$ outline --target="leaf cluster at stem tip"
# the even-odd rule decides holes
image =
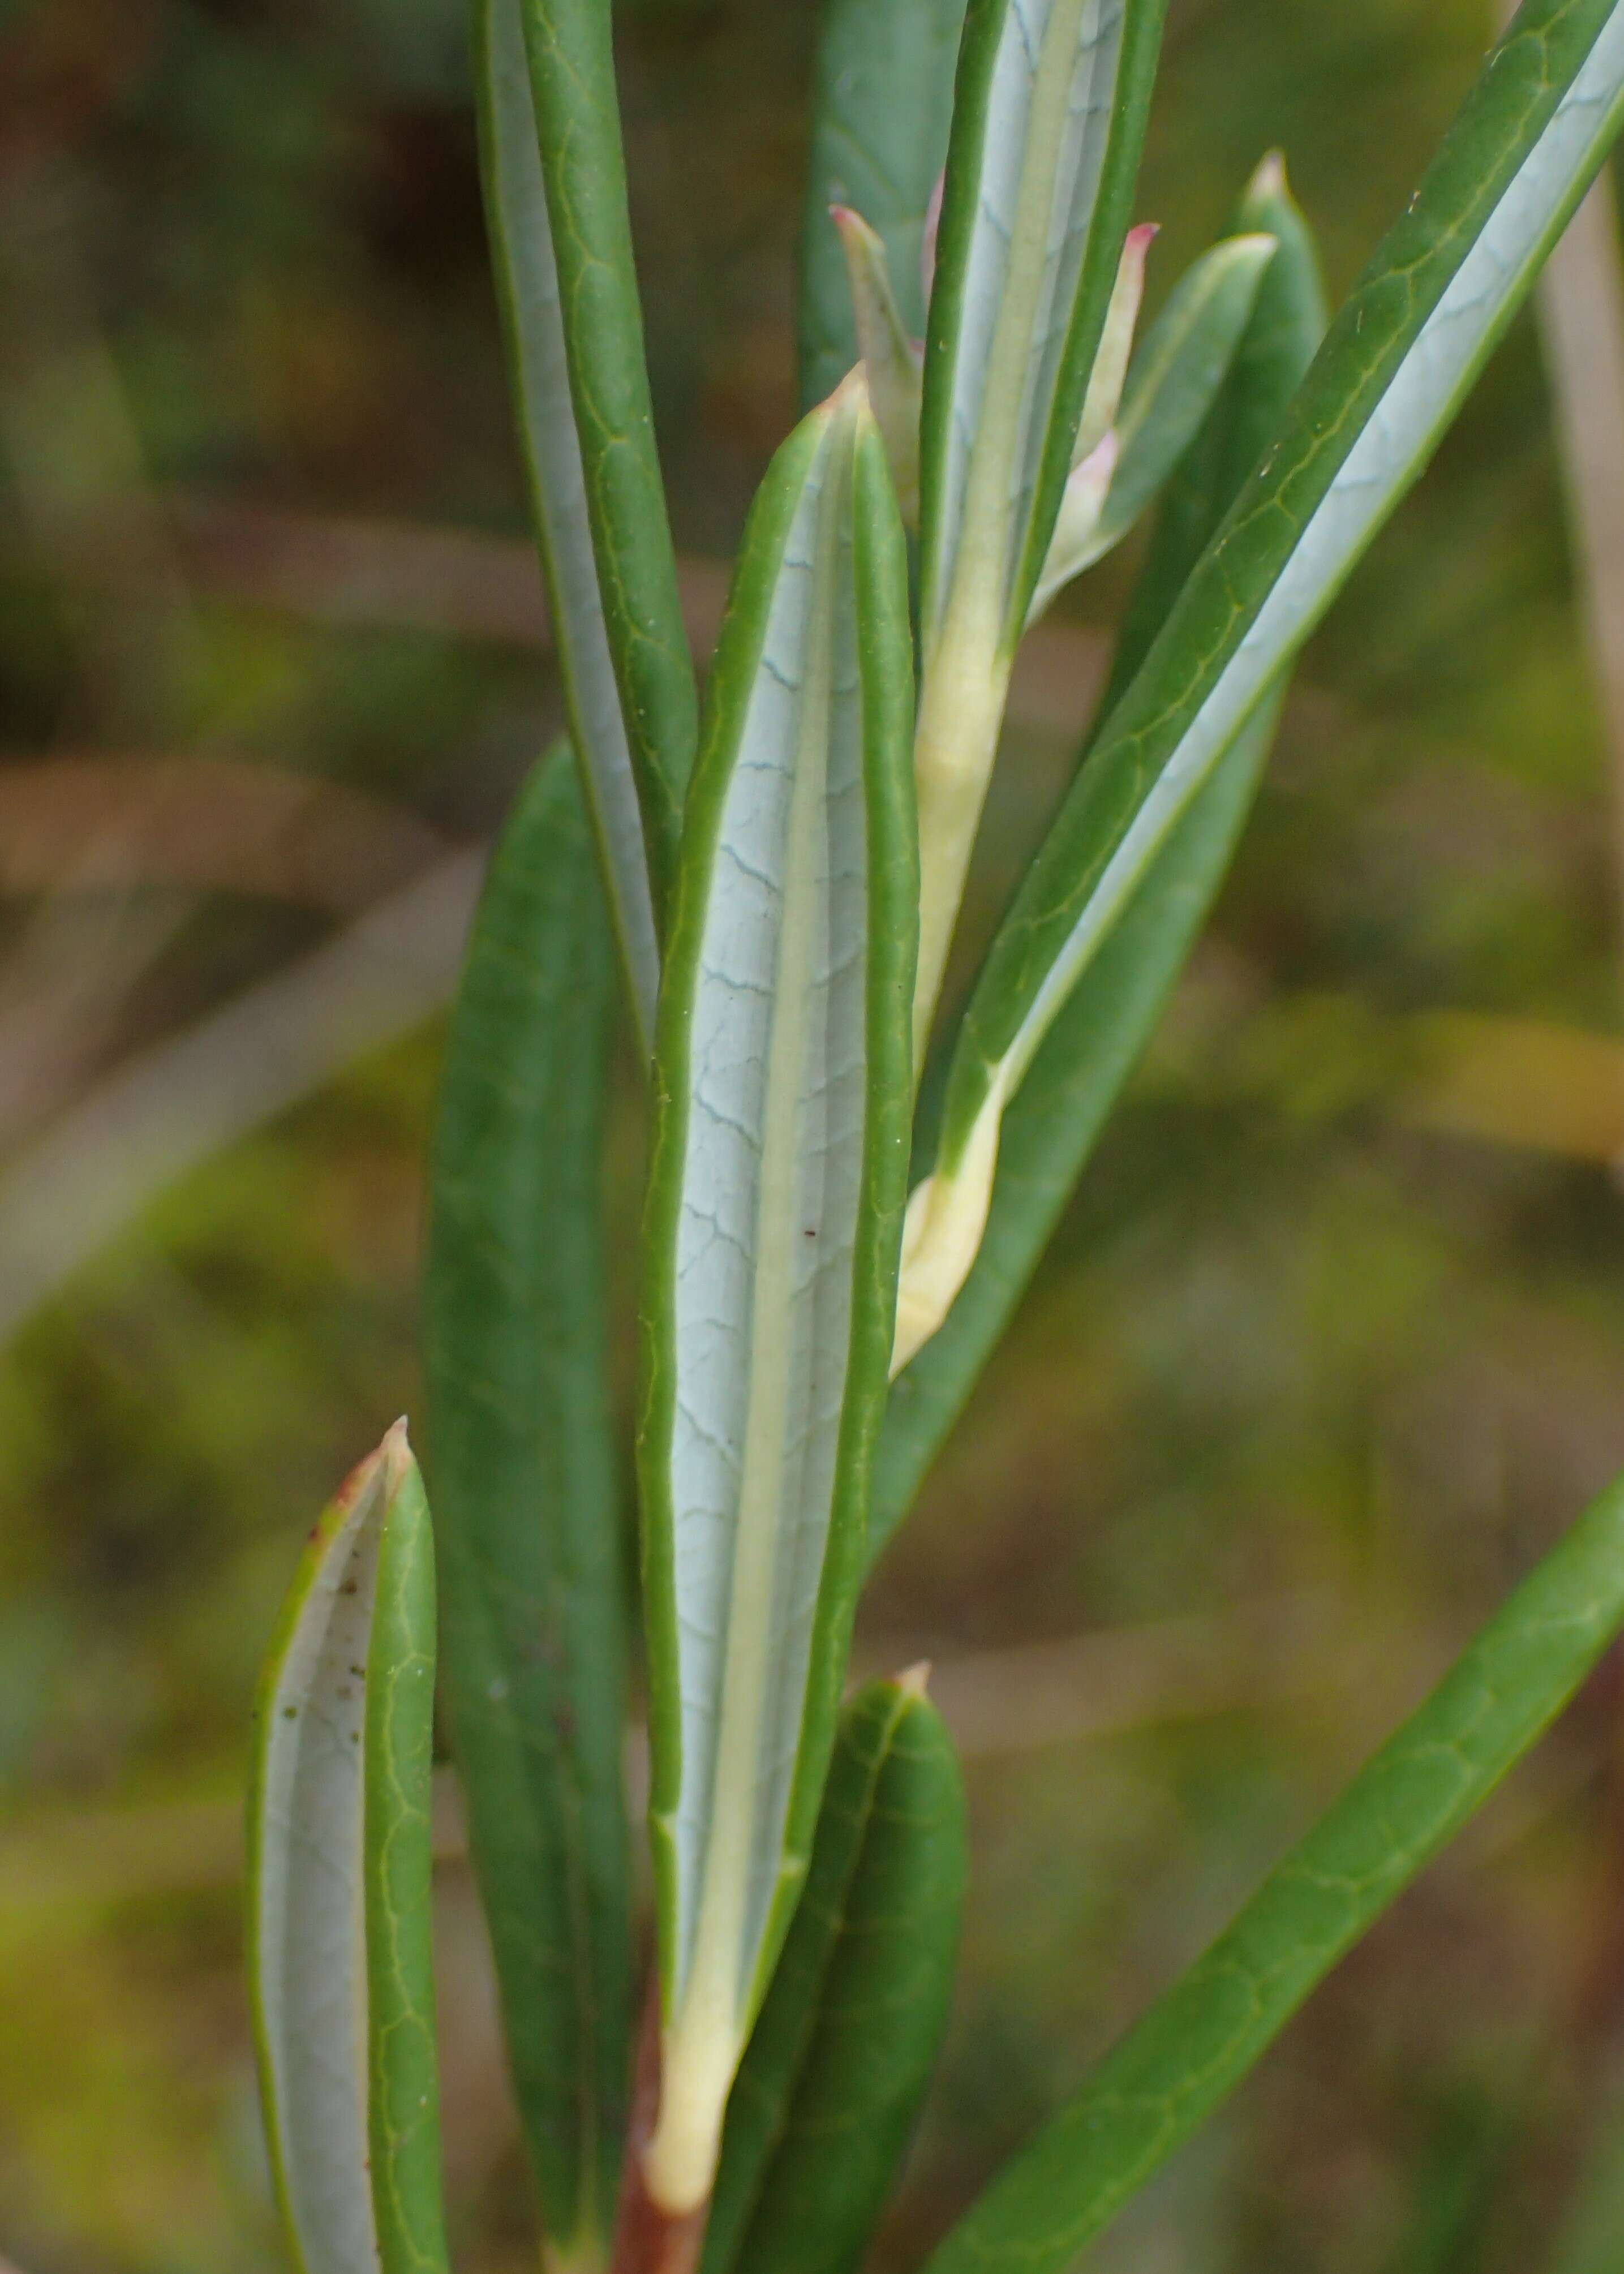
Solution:
[[[774,456],[748,517],[702,705],[684,632],[650,410],[605,0],[474,0],[482,181],[525,477],[555,634],[568,734],[524,781],[491,862],[449,1029],[434,1150],[424,1314],[432,1500],[397,1425],[317,1525],[274,1637],[259,1699],[250,1821],[248,1951],[273,2184],[297,2274],[446,2274],[432,2015],[430,1787],[437,1665],[550,2267],[593,2274],[855,2274],[903,2157],[947,2017],[967,1861],[963,1779],[921,1669],[844,1697],[858,1594],[1005,1327],[1223,881],[1304,644],[1435,448],[1615,138],[1624,110],[1624,0],[1526,0],[1402,217],[1328,328],[1313,237],[1271,156],[1213,245],[1139,325],[1154,230],[1133,213],[1165,0],[829,0],[816,72],[798,321],[804,418]],[[944,2237],[928,2274],[1060,2274],[1259,2058],[1295,2009],[1540,1735],[1624,1623],[1624,1486],[1614,1486],[1551,1552],[1322,1820]],[[1104,695],[1054,821],[951,1020],[942,993],[1020,639],[1064,585],[1154,514]],[[610,1359],[613,1315],[603,1186],[613,1021],[623,999],[649,1078],[652,1136],[640,1255],[637,1483],[656,1964],[637,2078],[632,2046],[636,1904],[622,1773],[633,1627]]]

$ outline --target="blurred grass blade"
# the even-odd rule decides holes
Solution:
[[[1058,505],[1122,254],[1162,28],[1159,0],[974,0],[966,19],[946,175],[929,338],[923,442],[922,606],[926,662],[943,637],[945,614],[959,595],[994,607],[999,634],[1018,630]]]
[[[519,0],[476,0],[474,25],[481,160],[494,281],[502,315],[519,433],[572,735],[579,751],[635,1019],[646,1046],[650,1046],[660,967],[654,877],[667,870],[674,845],[675,809],[653,816],[655,844],[645,838],[646,819],[599,591],[581,445],[571,401],[558,270],[548,220]]]
[[[664,2017],[661,2111],[646,2160],[649,2198],[664,2216],[690,2212],[709,2194],[726,2092],[802,1877],[833,1734],[864,1542],[868,1465],[883,1406],[911,1091],[906,1023],[916,890],[908,753],[912,685],[905,541],[877,430],[857,379],[805,421],[778,453],[751,515],[711,684],[703,749],[688,811],[657,1055],[658,1111],[648,1224],[644,1411],[641,1442],[655,1856]]]
[[[928,208],[945,159],[965,0],[829,0],[817,55],[806,207],[801,232],[797,341],[802,410],[829,395],[857,359],[859,351],[846,260],[830,209],[850,207],[876,231],[883,245],[903,324],[910,338],[922,338],[926,325],[921,249]]]
[[[1013,1311],[1122,1088],[1152,1033],[1226,871],[1272,740],[1274,719],[1267,706],[1244,731],[1159,855],[1133,903],[1065,1006],[1004,1117],[989,1215],[972,1271],[942,1328],[893,1385],[877,1457],[871,1513],[871,1549],[877,1554],[906,1512],[930,1464]],[[1235,215],[1237,230],[1267,230],[1278,241],[1226,388],[1167,489],[1146,567],[1130,606],[1113,674],[1131,681],[1183,586],[1266,445],[1324,334],[1323,296],[1313,237],[1289,194],[1278,160],[1262,167]]]
[[[1532,0],[1485,70],[1424,184],[1338,320],[1269,454],[1187,586],[1144,667],[1114,713],[1018,895],[980,977],[955,1050],[933,1180],[910,1201],[911,1252],[927,1299],[912,1306],[906,1270],[900,1305],[916,1314],[911,1332],[929,1334],[944,1289],[963,1282],[975,1250],[964,1228],[982,1217],[1002,1115],[1059,1014],[1200,789],[1321,618],[1352,566],[1420,471],[1610,145],[1624,107],[1624,0]]]
[[[1434,2114],[1424,2106],[1412,2115],[1409,2129],[1420,2132],[1409,2154],[1405,2202],[1394,2248],[1381,2262],[1381,2274],[1469,2274],[1484,2263],[1500,2224],[1504,2188],[1527,2109],[1526,2102],[1497,2076],[1497,2089],[1486,2091],[1457,2087]]]
[[[1593,1506],[1464,1653],[1441,1683],[1245,1907],[1233,1924],[1108,2057],[1079,2094],[1004,2171],[929,2262],[929,2274],[1062,2274],[1147,2180],[1232,2091],[1318,1983],[1469,1818],[1574,1694],[1624,1620],[1624,1484],[1615,1484]]]
[[[1203,256],[1182,279],[1130,365],[1114,431],[1117,446],[1113,473],[1099,516],[1082,541],[1062,552],[1064,508],[1029,614],[1040,614],[1063,585],[1114,549],[1144,513],[1194,440],[1222,387],[1276,246],[1272,236],[1254,233],[1230,237]]]
[[[922,892],[916,1056],[922,1053],[998,737],[1012,657],[1052,537],[1123,255],[1166,0],[975,0],[966,17],[945,182],[924,379],[921,463],[921,690],[916,749]]]
[[[1624,2097],[1615,2074],[1600,2095],[1592,2094],[1586,2119],[1591,2129],[1569,2202],[1557,2223],[1553,2247],[1542,2263],[1543,2274],[1614,2274],[1624,2255]]]
[[[289,2252],[302,2274],[432,2274],[445,2268],[432,2007],[430,1800],[434,1671],[434,1576],[427,1506],[402,1423],[353,1473],[312,1534],[280,1620],[259,1689],[249,1820],[249,1960],[262,2097],[272,2172]]]
[[[621,1772],[626,1645],[615,1453],[609,1404],[602,1154],[614,974],[603,906],[569,753],[560,747],[537,768],[523,788],[492,862],[448,1035],[434,1157],[425,1292],[425,1359],[442,1572],[444,1683],[453,1744],[467,1800],[471,1851],[492,1939],[518,2104],[551,2249],[561,2266],[601,2264],[613,2209],[628,2086],[632,1946],[628,1847]]]
[[[860,2263],[902,2157],[938,2051],[951,1998],[967,1864],[965,1794],[951,1736],[914,1677],[868,1684],[844,1711],[804,1893],[731,2097],[700,2274],[843,2274]]]

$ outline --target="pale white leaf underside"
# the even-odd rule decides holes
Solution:
[[[689,1116],[677,1240],[675,1311],[676,1414],[671,1457],[681,1717],[682,1787],[673,1832],[678,1878],[677,2007],[688,1988],[702,1902],[715,1909],[722,1879],[738,1880],[726,1934],[737,1971],[721,1991],[744,2000],[778,1882],[829,1522],[851,1328],[853,1252],[862,1171],[867,900],[861,716],[849,567],[850,522],[832,492],[851,478],[844,419],[835,418],[815,461],[791,529],[722,815],[692,1013]]]
[[[357,1495],[312,1579],[265,1712],[252,1932],[261,2022],[272,2082],[272,2125],[292,2220],[305,2257],[305,2274],[371,2274],[380,2264],[370,2188],[367,2109],[366,1986],[363,1879],[365,1673],[373,1608],[387,1468],[380,1460]]]
[[[961,317],[954,346],[951,403],[943,468],[937,591],[944,596],[966,507],[973,452],[986,426],[989,395],[1012,384],[1021,390],[1005,477],[1011,561],[1018,552],[1049,424],[1071,314],[1098,196],[1122,45],[1124,0],[1009,0],[990,85],[975,217],[966,260]],[[1033,132],[1046,48],[1070,67],[1057,146],[1044,151]],[[1042,258],[1030,304],[1011,325],[1007,309],[1018,251],[1027,240],[1034,192],[1041,200]]]

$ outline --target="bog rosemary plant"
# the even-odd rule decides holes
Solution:
[[[1624,0],[1526,0],[1404,213],[1327,329],[1312,238],[1273,156],[1239,195],[1231,230],[1139,322],[1153,231],[1134,213],[1164,0],[829,0],[814,94],[799,330],[805,416],[774,458],[748,518],[703,703],[696,699],[654,444],[614,98],[609,0],[476,0],[474,41],[489,233],[569,727],[523,788],[493,860],[447,1044],[425,1307],[441,1694],[490,1929],[548,2264],[577,2274],[838,2274],[861,2260],[926,2086],[949,2000],[966,1843],[958,1765],[920,1673],[845,1693],[855,1602],[1009,1316],[1216,892],[1263,768],[1294,658],[1424,464],[1610,147],[1624,111]],[[442,2274],[429,1937],[429,1781],[436,1616],[428,1510],[402,1427],[356,1473],[313,1536],[263,1681],[252,1814],[251,1944],[267,2131],[289,2252],[306,2274]],[[1306,1994],[1535,1741],[1624,1621],[1624,1488],[1584,1515],[1321,1823],[944,2240],[930,2274],[1057,2274],[1244,2074]],[[1142,569],[1071,789],[956,1018],[938,1017],[942,982],[1021,636],[1057,592],[1154,512]],[[599,1168],[608,1046],[622,1005],[648,1065],[652,1141],[640,1271],[642,1632],[635,1647],[621,1582]],[[640,1993],[622,1756],[631,1659],[644,1669],[656,1961]]]

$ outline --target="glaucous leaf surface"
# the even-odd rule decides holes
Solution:
[[[893,1384],[877,1457],[871,1514],[871,1550],[877,1555],[896,1528],[1014,1310],[1123,1087],[1153,1030],[1224,876],[1266,758],[1274,719],[1262,714],[1243,733],[1153,866],[1136,900],[1066,1006],[1004,1116],[988,1223],[969,1275],[943,1326]],[[1261,169],[1234,216],[1237,231],[1266,230],[1277,239],[1229,382],[1166,492],[1146,566],[1130,605],[1112,675],[1131,681],[1191,572],[1266,445],[1325,332],[1324,298],[1312,235],[1289,197],[1277,160]]]
[[[492,267],[502,320],[532,518],[538,542],[569,726],[581,764],[635,1016],[646,1047],[650,1046],[660,972],[655,884],[663,886],[674,856],[677,810],[673,795],[642,796],[598,582],[581,441],[571,393],[560,283],[539,153],[521,0],[477,0],[473,21],[481,162]]]
[[[249,1811],[248,1944],[251,1991],[270,2167],[290,2255],[302,2274],[440,2274],[447,2262],[441,2218],[431,1940],[429,1809],[434,1675],[434,1577],[427,1506],[402,1423],[348,1480],[312,1533],[280,1619],[259,1686]]]
[[[1424,184],[1335,324],[1273,448],[1187,585],[1143,668],[1112,715],[996,939],[959,1031],[933,1178],[911,1199],[899,1319],[934,1309],[973,1261],[974,1218],[985,1210],[1002,1116],[1082,975],[1099,953],[1180,819],[1323,614],[1350,568],[1419,472],[1611,143],[1624,104],[1624,11],[1602,0],[1531,0],[1491,62]],[[910,1301],[909,1269],[929,1291],[929,1306]]]
[[[1054,1018],[1199,787],[1328,607],[1349,571],[1423,467],[1613,139],[1624,103],[1624,9],[1603,0],[1531,0],[1491,63],[1419,191],[1335,323],[1267,463],[1247,486],[1218,541],[1191,579],[1147,665],[1109,723],[996,941],[966,1017],[944,1117],[944,1150],[949,1165],[967,1145],[981,1104],[998,1083],[1012,1095]]]
[[[726,2090],[803,1877],[833,1734],[866,1528],[868,1465],[883,1402],[911,1092],[906,1027],[918,895],[908,749],[913,693],[905,543],[882,445],[858,379],[804,422],[775,458],[748,523],[709,694],[703,748],[688,809],[657,1050],[657,1115],[645,1246],[645,1382],[640,1442],[652,1770],[651,1812],[665,2022],[661,2114],[647,2154],[649,2197],[665,2213],[688,2212],[709,2193]]]
[[[914,1027],[915,1064],[922,1062],[1000,734],[1013,654],[1050,545],[1122,261],[1166,0],[975,0],[967,13],[956,91],[924,371],[921,452],[921,697],[914,745],[922,893]]]
[[[927,666],[957,589],[987,587],[1003,635],[1017,634],[1049,543],[1126,234],[1164,12],[1162,0],[974,0],[967,13],[946,174],[927,356],[922,451],[921,601]]]

